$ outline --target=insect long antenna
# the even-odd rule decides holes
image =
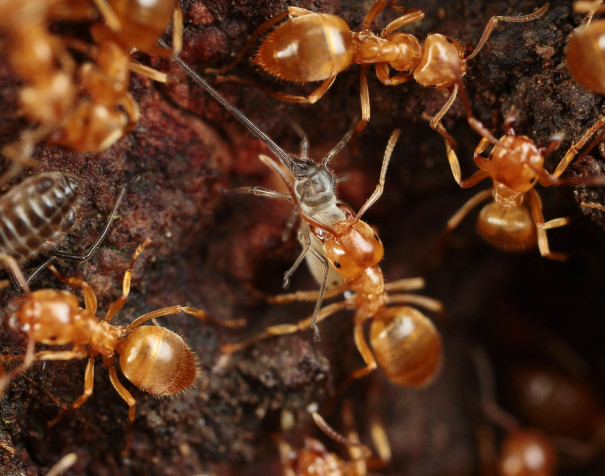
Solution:
[[[373,193],[359,211],[355,217],[354,221],[354,225],[358,222],[365,212],[379,199],[383,192],[387,168],[393,151],[401,132],[400,129],[395,129],[392,133],[387,144],[383,161],[378,185]]]
[[[184,61],[179,57],[174,57],[174,59],[192,79],[212,97],[224,107],[252,133],[263,142],[280,161],[291,170],[294,168],[296,160],[286,152],[278,145],[265,133],[240,111],[228,101],[204,79],[197,73]],[[157,40],[158,44],[164,48],[168,49],[167,44],[162,40]]]
[[[348,143],[352,136],[355,130],[355,128],[359,120],[356,117],[351,127],[339,142],[323,159],[321,165],[322,167],[326,167],[331,159],[339,152],[341,151],[344,146]]]

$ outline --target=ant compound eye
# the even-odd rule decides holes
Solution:
[[[334,264],[335,267],[339,269],[341,268],[341,264],[339,262],[335,261]]]

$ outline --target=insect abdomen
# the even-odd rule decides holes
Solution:
[[[73,204],[76,198],[78,182],[74,177],[64,175],[58,172],[51,172],[37,175],[26,180],[13,188],[0,199],[0,251],[16,258],[26,258],[40,251],[46,243],[56,239],[58,235],[67,231],[73,226],[75,219]]]

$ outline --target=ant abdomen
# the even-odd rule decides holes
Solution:
[[[395,384],[406,387],[422,387],[431,383],[440,371],[442,360],[442,346],[441,339],[436,329],[431,321],[419,311],[409,306],[398,306],[384,309],[373,321],[370,332],[370,343],[378,364],[390,381]]]
[[[599,94],[605,94],[604,65],[603,57],[605,50],[603,43],[603,39],[605,36],[605,21],[596,21],[572,35],[568,42],[566,58],[567,64],[567,68],[577,83],[586,88]]]
[[[157,326],[144,326],[136,329],[128,335],[122,347],[119,346],[117,350],[120,355],[120,366],[125,377],[138,387],[143,390],[154,395],[162,396],[171,395],[182,391],[191,385],[195,379],[197,372],[197,368],[193,354],[182,338],[175,333],[165,328]]]
[[[537,236],[535,223],[530,211],[524,204],[508,208],[504,208],[495,202],[490,202],[482,208],[478,216],[476,225],[477,231],[484,240],[495,248],[508,252],[522,252],[534,249],[537,245]]]
[[[555,475],[556,459],[556,455],[552,445],[542,433],[536,430],[524,430],[513,431],[508,435],[502,444],[498,461],[498,475],[503,476],[548,475]]]
[[[344,20],[334,15],[312,14],[294,18],[281,25],[271,32],[262,43],[256,56],[254,62],[271,74],[279,78],[295,82],[304,82],[324,80],[341,72],[352,64],[354,52],[352,32]]]
[[[0,199],[0,251],[14,258],[26,258],[40,251],[44,244],[57,238],[59,234],[64,233],[72,227],[75,221],[75,214],[72,206],[76,199],[76,194],[78,187],[78,179],[58,172],[51,172],[37,175],[14,187]]]
[[[156,41],[162,34],[171,20],[175,5],[175,0],[148,1],[138,0],[110,0],[108,2],[122,27],[117,33],[117,35],[124,45],[138,49],[142,51],[148,51],[155,46]]]

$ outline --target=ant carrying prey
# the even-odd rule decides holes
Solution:
[[[267,328],[264,332],[241,343],[223,346],[224,352],[233,352],[261,339],[272,336],[292,333],[311,327],[318,338],[317,323],[343,309],[356,309],[354,321],[355,343],[366,364],[351,375],[351,379],[362,377],[376,368],[377,362],[393,383],[408,386],[422,386],[431,382],[440,369],[442,355],[441,340],[431,321],[419,311],[409,306],[386,307],[390,304],[412,303],[437,312],[442,310],[441,303],[430,298],[404,293],[388,295],[387,291],[401,292],[421,288],[424,281],[416,277],[385,284],[379,265],[384,251],[376,232],[360,219],[382,194],[388,163],[400,133],[398,129],[392,133],[385,151],[379,182],[375,190],[357,213],[344,204],[337,202],[335,191],[336,178],[327,165],[329,161],[344,145],[352,133],[353,127],[319,165],[307,157],[307,142],[303,137],[301,158],[297,158],[285,152],[240,111],[227,101],[180,58],[174,60],[204,89],[268,146],[281,162],[276,162],[264,155],[260,156],[261,161],[275,172],[285,184],[298,215],[309,227],[311,233],[318,241],[314,243],[309,240],[293,267],[286,274],[286,279],[309,251],[324,264],[323,279],[319,292],[301,292],[275,297],[274,302],[290,302],[296,300],[316,300],[316,307],[312,316],[293,325],[280,325]],[[343,284],[328,291],[332,297],[348,289],[358,293],[340,302],[321,307],[321,301],[326,291],[326,282],[330,266],[342,278]],[[372,321],[371,342],[376,358],[365,340],[363,325],[370,317]],[[280,198],[276,192],[254,188],[257,194]]]

